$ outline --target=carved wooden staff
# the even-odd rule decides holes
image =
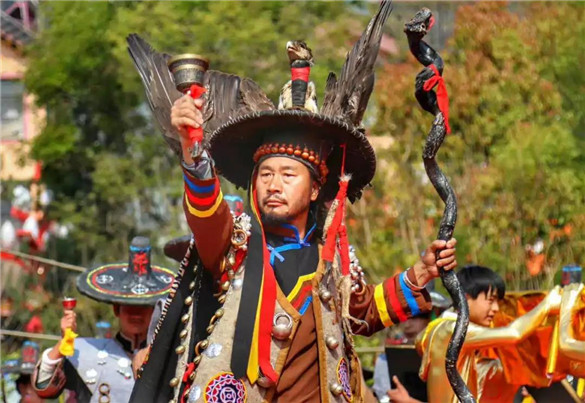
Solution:
[[[435,116],[435,120],[429,133],[423,151],[423,161],[428,177],[445,204],[444,214],[440,224],[438,239],[447,241],[452,237],[457,217],[457,207],[456,196],[446,177],[437,164],[435,157],[446,135],[450,130],[448,119],[448,98],[445,85],[442,76],[443,62],[438,53],[422,40],[435,22],[430,9],[423,8],[406,24],[404,30],[407,36],[411,52],[425,68],[417,75],[415,83],[415,95],[422,108]],[[468,403],[476,401],[461,376],[457,370],[457,362],[466,335],[469,322],[469,311],[466,299],[457,277],[453,271],[446,271],[440,267],[439,271],[443,283],[453,300],[458,313],[455,327],[448,346],[446,357],[446,372],[453,391],[461,402]],[[436,94],[432,89],[437,86]],[[436,257],[439,259],[439,250]]]

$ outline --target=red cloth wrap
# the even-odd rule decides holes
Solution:
[[[196,128],[188,127],[189,136],[193,143],[197,142],[201,142],[203,139],[203,131],[202,127]],[[189,91],[190,96],[194,99],[198,99],[200,96],[206,92],[205,88],[197,84],[192,84]]]
[[[310,67],[303,67],[301,68],[291,68],[291,80],[293,81],[297,80],[301,80],[308,83],[309,79],[310,71]]]
[[[451,133],[451,129],[449,123],[449,100],[447,91],[445,83],[443,77],[439,73],[437,68],[434,64],[430,64],[428,67],[434,72],[434,76],[430,78],[424,83],[423,88],[427,92],[432,90],[436,85],[438,85],[436,93],[438,106],[444,117],[446,129],[447,133]]]

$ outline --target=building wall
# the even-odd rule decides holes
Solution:
[[[28,156],[31,140],[39,134],[44,124],[46,115],[44,110],[35,107],[33,97],[24,93],[22,101],[23,103],[23,128],[22,135],[17,139],[0,139],[0,180],[12,180],[27,181],[33,179],[37,170],[35,161],[31,160]],[[19,50],[3,40],[1,44],[1,49],[2,61],[0,71],[1,80],[22,81],[26,68],[26,62]]]

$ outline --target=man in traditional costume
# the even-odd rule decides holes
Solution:
[[[135,237],[131,242],[128,263],[107,264],[87,271],[77,278],[77,287],[80,292],[97,301],[113,304],[114,311],[119,320],[120,329],[114,338],[71,338],[76,326],[76,314],[69,306],[61,320],[61,328],[64,336],[54,347],[44,352],[33,376],[33,384],[40,397],[51,398],[59,396],[65,388],[79,402],[128,402],[134,383],[131,361],[135,352],[146,345],[147,331],[155,302],[166,295],[170,290],[175,273],[168,269],[150,264],[151,247],[147,237]]]
[[[137,402],[257,402],[261,401],[306,402],[363,401],[361,367],[353,345],[353,334],[367,335],[431,309],[430,296],[423,286],[438,275],[438,266],[449,270],[455,267],[455,240],[432,242],[423,257],[405,272],[376,285],[365,285],[358,261],[350,256],[344,217],[345,200],[356,201],[375,175],[375,155],[360,123],[374,83],[374,68],[384,23],[392,7],[384,2],[348,56],[340,77],[330,74],[323,105],[319,111],[313,85],[309,80],[312,55],[305,42],[288,42],[287,47],[292,77],[282,90],[278,110],[252,80],[208,70],[205,80],[205,102],[178,93],[166,66],[167,56],[155,52],[135,34],[129,37],[129,50],[144,81],[151,105],[165,132],[166,140],[181,157],[185,184],[184,208],[193,236],[155,334],[154,342],[130,401]],[[246,213],[234,219],[222,197],[217,173],[240,187],[250,189]],[[191,142],[186,126],[203,127],[206,137],[203,152]]]

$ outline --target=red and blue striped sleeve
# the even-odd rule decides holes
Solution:
[[[350,305],[350,313],[353,317],[363,320],[365,324],[355,324],[352,330],[357,334],[370,335],[382,329],[404,321],[413,316],[429,312],[432,307],[430,296],[427,290],[413,290],[406,283],[404,276],[413,274],[410,270],[389,278],[378,285],[366,285],[363,294],[352,294]],[[412,283],[416,284],[415,278],[408,277]]]
[[[194,235],[195,241],[200,258],[205,268],[218,278],[221,274],[220,269],[222,260],[229,246],[233,224],[233,220],[228,205],[223,199],[221,188],[217,174],[208,179],[200,179],[191,174],[187,168],[183,167],[184,187],[184,193],[183,206],[188,224]]]

